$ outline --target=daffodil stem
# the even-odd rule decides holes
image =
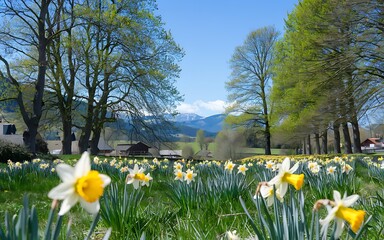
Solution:
[[[60,232],[63,219],[63,216],[61,215],[59,215],[57,221],[55,228],[53,238],[52,236],[52,240],[54,240],[58,239]]]
[[[53,220],[53,216],[54,218],[55,211],[57,204],[57,200],[53,200],[52,203],[48,218],[46,227],[45,232],[44,239],[47,240],[51,238],[51,227]]]
[[[85,239],[86,240],[88,240],[92,234],[94,230],[95,229],[98,222],[100,218],[100,213],[98,212],[95,217],[92,223],[87,236]]]

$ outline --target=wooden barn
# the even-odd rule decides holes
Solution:
[[[120,156],[124,156],[141,155],[150,155],[149,150],[150,146],[142,142],[138,142],[134,144],[118,144],[116,147],[116,154]]]

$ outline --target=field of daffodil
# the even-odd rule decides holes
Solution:
[[[158,159],[137,159],[92,157],[85,152],[80,159],[47,161],[40,159],[22,163],[9,160],[7,165],[0,166],[0,239],[270,239],[384,239],[384,157],[362,155],[340,156],[257,156],[237,161],[194,161]]]

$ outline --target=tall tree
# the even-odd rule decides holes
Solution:
[[[62,141],[62,154],[72,154],[72,144],[73,111],[75,109],[74,102],[76,75],[79,67],[75,57],[75,48],[80,44],[73,36],[75,32],[76,22],[77,18],[74,11],[76,4],[75,0],[62,0],[57,3],[63,5],[57,17],[60,20],[55,22],[47,21],[49,28],[58,31],[62,31],[61,34],[54,39],[48,49],[48,65],[47,86],[54,94],[47,101],[47,108],[53,109],[54,111],[58,110],[61,119],[63,136]]]
[[[203,149],[205,142],[205,135],[204,130],[200,129],[196,132],[196,143],[198,143],[200,150],[204,150]]]
[[[146,136],[159,136],[163,127],[168,126],[164,117],[164,112],[172,112],[176,103],[181,100],[181,96],[173,84],[180,70],[176,63],[181,59],[183,53],[173,40],[170,34],[163,29],[161,19],[154,15],[155,3],[151,0],[117,1],[107,2],[99,0],[95,1],[87,1],[79,10],[82,23],[82,35],[78,36],[84,44],[80,48],[81,57],[79,61],[82,65],[78,78],[79,90],[77,97],[87,103],[83,124],[79,126],[81,133],[79,144],[80,151],[86,151],[89,145],[93,154],[98,153],[98,143],[103,126],[106,122],[114,121],[117,114],[125,116],[133,123],[134,129],[142,131],[139,135]],[[143,116],[147,114],[155,116],[149,123]],[[167,135],[167,129],[163,135]]]
[[[236,128],[238,129],[226,129],[219,132],[216,136],[215,140],[216,146],[214,154],[215,159],[223,160],[234,159],[232,160],[238,159],[242,156],[239,155],[239,149],[245,146],[245,137],[244,133],[245,129],[241,128]]]
[[[12,98],[17,101],[22,118],[26,125],[29,133],[28,144],[30,150],[34,155],[36,152],[36,136],[38,132],[39,124],[43,110],[43,98],[45,87],[47,64],[47,47],[59,32],[55,32],[53,29],[49,29],[46,24],[47,20],[54,22],[60,9],[60,4],[52,4],[51,0],[31,1],[3,0],[0,4],[0,14],[2,18],[2,24],[0,32],[0,45],[9,51],[8,56],[1,54],[0,59],[5,65],[6,73],[7,77],[14,88],[16,95]],[[16,56],[26,59],[31,62],[33,67],[30,71],[30,74],[16,76],[15,70],[9,61],[15,60]],[[23,90],[23,85],[29,85],[34,87],[29,91],[33,91],[33,95],[32,102],[26,100]],[[49,15],[50,10],[53,14]]]
[[[306,126],[310,134],[322,132],[332,124],[335,134],[335,146],[340,145],[339,126],[343,128],[345,152],[352,153],[352,145],[349,134],[349,124],[353,130],[353,143],[355,152],[361,152],[358,120],[367,109],[375,106],[376,100],[380,93],[380,87],[375,79],[367,73],[367,68],[371,69],[375,63],[367,60],[366,49],[376,49],[375,44],[379,44],[377,33],[373,33],[366,25],[366,18],[374,9],[371,4],[359,1],[313,0],[305,0],[300,2],[289,16],[286,22],[287,30],[281,43],[276,65],[274,80],[274,94],[278,109],[282,109],[284,121],[290,119],[285,116],[293,114],[299,119],[308,114],[312,116],[310,121],[296,121],[296,130],[300,126]],[[303,101],[300,91],[308,91],[308,97],[304,100],[311,104],[302,105]],[[368,37],[374,44],[364,44]],[[340,151],[339,146],[335,150]],[[377,69],[373,72],[378,73]]]
[[[274,47],[279,34],[273,27],[265,27],[250,33],[247,37],[242,46],[237,47],[230,61],[230,65],[232,70],[230,81],[226,83],[226,87],[229,92],[228,100],[235,103],[227,111],[242,113],[242,121],[249,123],[252,122],[257,125],[263,126],[263,131],[265,142],[265,154],[271,155],[271,134],[270,115],[271,111],[268,99],[270,85],[272,62]]]

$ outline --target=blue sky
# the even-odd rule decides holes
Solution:
[[[284,29],[284,20],[298,2],[298,0],[217,0],[157,0],[158,8],[157,14],[161,15],[166,29],[171,31],[175,41],[185,50],[185,56],[180,64],[182,70],[176,85],[180,92],[184,97],[184,102],[177,108],[180,113],[195,113],[205,117],[223,112],[228,93],[225,88],[225,84],[229,79],[231,71],[229,61],[236,47],[241,45],[250,32],[265,26],[275,26],[283,35]]]

